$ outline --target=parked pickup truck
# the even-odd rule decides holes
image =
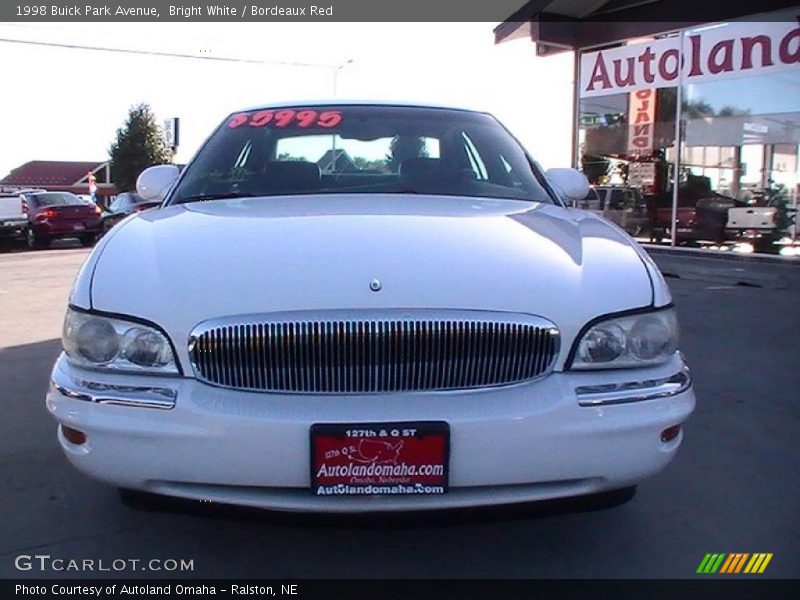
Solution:
[[[28,216],[23,212],[21,196],[17,193],[11,194],[0,194],[0,245],[4,245],[25,239],[28,222]]]
[[[728,212],[728,217],[726,229],[737,231],[756,230],[766,230],[771,231],[777,226],[778,216],[778,209],[775,207],[754,207],[749,207],[731,208]]]
[[[731,198],[719,195],[713,195],[705,198],[680,197],[676,217],[676,242],[681,243],[707,241],[721,243],[726,237],[727,212],[735,206],[735,201]],[[660,200],[656,205],[654,217],[653,236],[657,242],[671,237],[671,229],[672,211],[671,202]]]
[[[683,242],[695,241],[699,236],[695,206],[679,206],[677,210],[676,219],[676,240],[679,244]],[[656,208],[652,234],[654,241],[660,242],[671,237],[671,230],[672,208],[660,206]]]
[[[675,226],[675,236],[678,243],[705,241],[717,243],[722,243],[728,236],[726,229],[729,212],[744,203],[731,197],[720,194],[711,189],[707,177],[691,176],[687,182],[679,188],[677,215]],[[649,198],[653,223],[652,236],[655,241],[671,238],[672,222],[672,193],[669,189],[667,193]]]
[[[639,236],[649,230],[650,223],[645,202],[639,190],[631,186],[593,186],[583,200],[573,201],[573,206],[593,213],[605,218],[619,226],[633,237]]]
[[[726,227],[726,235],[731,239],[750,242],[758,252],[775,251],[774,243],[786,235],[795,218],[796,210],[788,207],[786,202],[773,201],[768,206],[748,206],[729,209]]]

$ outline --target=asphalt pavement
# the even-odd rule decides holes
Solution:
[[[60,328],[70,286],[87,250],[62,248],[0,255],[0,400],[3,424],[0,440],[0,577],[86,577],[99,576],[269,578],[692,578],[706,552],[768,552],[774,555],[765,573],[754,577],[800,577],[800,401],[800,317],[798,288],[793,279],[743,282],[696,269],[686,278],[673,266],[669,281],[682,325],[682,347],[694,371],[698,407],[685,428],[685,442],[675,461],[664,472],[642,484],[632,502],[609,510],[590,511],[579,505],[562,504],[421,515],[334,518],[302,517],[213,506],[185,506],[162,512],[138,512],[121,504],[114,489],[80,475],[64,459],[55,438],[55,424],[43,405],[50,367],[60,350]],[[128,570],[114,571],[120,560],[192,560],[191,571]],[[38,569],[35,555],[65,560],[55,565],[68,569],[70,560],[91,560],[93,571]]]

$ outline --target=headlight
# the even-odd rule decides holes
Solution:
[[[69,308],[65,319],[62,338],[64,350],[71,361],[79,366],[100,367],[123,371],[178,374],[178,369],[169,340],[158,330],[153,327],[119,319],[80,312]]]
[[[579,340],[571,366],[572,369],[595,369],[649,366],[666,362],[676,352],[678,344],[678,327],[674,310],[670,309],[604,320],[590,327]]]

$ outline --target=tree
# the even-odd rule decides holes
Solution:
[[[690,119],[701,119],[715,116],[715,110],[708,102],[701,100],[693,101],[687,100],[682,103],[683,118]]]
[[[304,156],[297,157],[292,155],[288,152],[283,152],[278,154],[277,159],[279,161],[298,161],[307,162],[307,158]]]
[[[750,109],[741,109],[736,107],[730,106],[725,106],[718,110],[717,116],[722,117],[732,117],[747,116],[751,113]]]
[[[141,172],[148,167],[171,162],[171,150],[166,146],[160,129],[150,106],[144,102],[130,108],[127,120],[123,126],[117,130],[116,140],[109,149],[111,179],[119,192],[135,190],[136,180]]]
[[[360,156],[352,157],[352,162],[357,169],[361,171],[366,171],[378,173],[382,173],[387,172],[387,164],[386,159],[370,160]]]

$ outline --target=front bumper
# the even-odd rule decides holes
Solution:
[[[633,485],[663,469],[676,453],[683,435],[662,443],[661,431],[684,422],[695,407],[690,377],[677,353],[670,363],[654,368],[610,372],[554,373],[540,380],[499,388],[455,392],[342,395],[280,395],[220,389],[189,378],[148,377],[90,371],[72,366],[62,354],[54,367],[46,405],[59,423],[86,433],[87,441],[79,446],[68,441],[59,428],[59,440],[69,460],[84,473],[117,486],[189,498],[285,510],[340,512],[434,509],[532,501],[585,494]],[[310,492],[309,429],[313,423],[363,423],[394,421],[447,421],[450,426],[450,488],[448,494],[374,497],[316,496]],[[635,381],[647,381],[640,396],[635,393]]]

